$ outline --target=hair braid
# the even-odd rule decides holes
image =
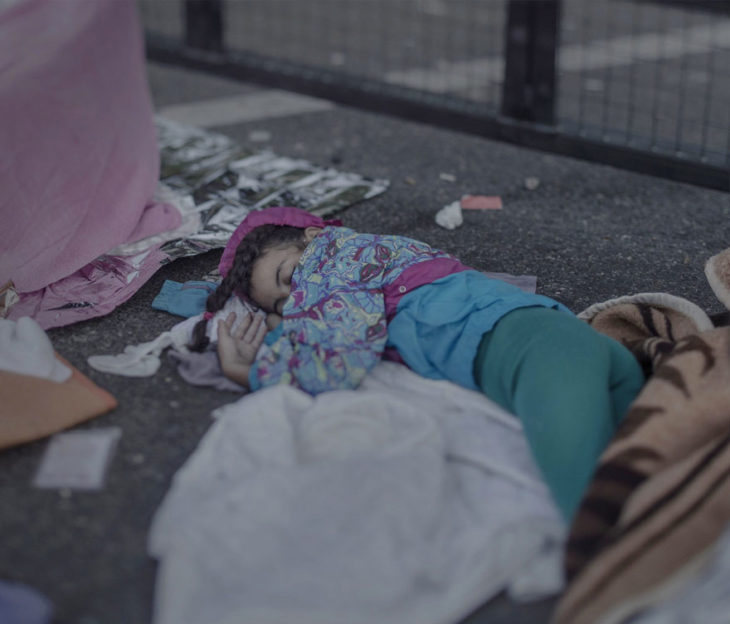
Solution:
[[[206,301],[206,311],[213,315],[221,310],[232,295],[238,293],[250,299],[250,283],[252,271],[256,260],[268,250],[279,245],[296,244],[304,248],[303,229],[291,226],[263,225],[251,231],[238,245],[231,268],[216,290],[209,295]],[[206,335],[207,331],[208,319],[203,318],[193,328],[191,343],[188,346],[191,350],[201,352],[207,347],[210,341]]]

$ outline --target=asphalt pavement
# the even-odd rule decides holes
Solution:
[[[245,115],[245,121],[206,119],[212,101],[259,102],[272,94],[260,86],[238,84],[182,70],[149,65],[153,101],[161,112],[180,113],[182,104],[193,104],[201,122],[247,145],[390,181],[390,188],[380,196],[344,210],[339,217],[356,230],[407,235],[447,250],[478,269],[537,275],[539,292],[558,299],[576,312],[597,301],[639,292],[660,291],[685,297],[712,314],[724,311],[705,281],[704,261],[730,244],[730,198],[728,194],[535,151],[348,108],[326,105],[298,113],[296,99],[287,113]],[[0,579],[25,582],[47,595],[55,603],[57,624],[149,624],[152,616],[156,563],[146,555],[146,538],[152,516],[170,485],[171,480],[211,424],[210,411],[236,398],[233,394],[186,385],[167,360],[152,378],[124,378],[96,372],[85,363],[88,355],[121,352],[126,345],[149,341],[179,320],[149,306],[165,279],[184,281],[200,278],[216,266],[220,251],[178,261],[162,268],[133,298],[108,316],[48,332],[58,352],[119,400],[119,408],[79,428],[118,426],[123,431],[103,491],[90,493],[38,489],[30,485],[48,441],[43,440],[0,453]],[[469,624],[547,622],[553,600],[520,607],[499,596],[464,621]],[[504,203],[502,210],[466,211],[462,227],[449,231],[434,224],[435,212],[465,194],[499,195]],[[538,179],[537,188],[527,188],[526,178]]]

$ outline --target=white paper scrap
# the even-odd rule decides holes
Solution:
[[[452,230],[462,225],[463,221],[462,208],[461,210],[460,199],[445,206],[437,212],[435,219],[436,223],[445,229]]]
[[[97,490],[103,487],[105,476],[117,443],[122,434],[120,427],[110,427],[98,429],[74,431],[54,435],[49,442],[33,482],[34,486],[41,488],[67,488],[87,490]]]

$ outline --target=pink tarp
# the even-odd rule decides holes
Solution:
[[[0,285],[11,279],[20,293],[37,290],[70,275],[119,244],[178,227],[180,212],[168,206],[151,202],[159,176],[159,156],[150,97],[146,78],[142,36],[134,0],[21,0],[0,12]]]

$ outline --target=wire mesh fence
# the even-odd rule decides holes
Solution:
[[[611,0],[593,3],[565,2],[561,30],[561,45],[558,51],[559,79],[559,125],[564,132],[576,132],[602,140],[722,165],[729,163],[730,131],[730,19],[711,12],[692,10],[684,7]]]
[[[620,165],[633,162],[633,168],[723,188],[728,186],[730,163],[730,1],[660,3],[637,0],[382,0],[139,0],[153,58],[161,39],[191,42],[190,34],[200,27],[201,15],[218,14],[220,29],[194,45],[219,51],[229,69],[233,62],[257,79],[281,77],[276,84],[320,92],[338,98],[338,88],[349,93],[347,103],[378,102],[377,108],[389,112],[429,110],[428,119],[439,124],[438,111],[453,122],[455,110],[470,121],[463,126],[492,136]],[[358,89],[371,98],[356,98]]]
[[[228,1],[224,5],[226,18],[225,45],[232,49],[250,51],[341,72],[455,98],[464,98],[496,111],[502,76],[489,62],[482,64],[474,59],[501,59],[505,4],[501,2],[478,3],[473,0],[453,0],[449,2],[405,0],[276,0]]]

